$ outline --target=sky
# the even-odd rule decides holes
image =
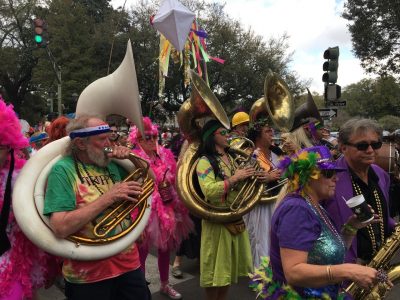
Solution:
[[[353,55],[352,50],[351,36],[346,26],[347,21],[340,16],[343,9],[344,0],[209,0],[215,2],[225,3],[225,12],[231,17],[240,21],[246,29],[250,28],[257,34],[262,36],[267,40],[271,37],[280,37],[286,32],[289,36],[288,42],[289,46],[288,53],[293,52],[292,61],[290,65],[290,69],[297,72],[302,79],[311,79],[311,91],[323,94],[322,67],[324,61],[323,52],[329,47],[339,46],[340,52],[339,60],[338,79],[337,83],[343,87],[359,81],[364,78],[368,77],[360,66],[360,61]],[[112,6],[117,7],[123,5],[125,0],[111,0]],[[126,0],[126,8],[130,7],[137,0]]]

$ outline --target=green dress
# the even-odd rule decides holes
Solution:
[[[201,248],[200,249],[200,287],[220,287],[229,285],[237,282],[239,276],[247,276],[252,270],[252,259],[249,238],[247,230],[237,235],[233,235],[220,223],[216,223],[206,220],[202,220]],[[196,170],[200,186],[202,191],[205,196],[205,200],[214,205],[221,206],[229,206],[238,192],[227,190],[226,182],[220,177],[215,177],[213,169],[209,161],[206,157],[202,157],[199,161]],[[229,177],[232,175],[230,167],[222,162],[218,164],[222,171],[222,176]]]

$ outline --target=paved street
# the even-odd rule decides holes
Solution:
[[[197,260],[191,260],[184,258],[182,264],[182,270],[184,273],[183,279],[176,279],[170,275],[170,280],[176,289],[182,294],[184,299],[189,300],[204,300],[204,291],[199,286],[199,269]],[[149,285],[154,300],[165,300],[169,298],[159,293],[159,288],[160,286],[156,256],[149,254],[146,264],[147,280],[151,282],[150,287]],[[235,300],[255,300],[255,293],[248,288],[248,278],[242,278],[237,285],[231,286],[228,299]],[[65,298],[63,294],[59,288],[54,286],[47,290],[41,290],[39,294],[39,300],[64,300]],[[398,284],[392,290],[386,300],[396,300],[400,299],[400,284]],[[392,262],[400,263],[399,252],[397,256]],[[172,263],[173,257],[171,257],[171,265]]]
[[[185,276],[181,279],[176,279],[170,275],[170,281],[178,291],[182,294],[184,299],[189,300],[204,300],[204,292],[199,285],[199,268],[197,260],[191,260],[184,258],[182,264],[182,270]],[[158,272],[157,259],[154,255],[149,254],[146,264],[146,279],[151,282],[149,287],[152,293],[152,300],[165,300],[169,298],[159,293],[160,284]],[[229,294],[229,299],[251,300],[255,300],[255,293],[248,288],[248,278],[242,278],[239,283],[231,288]],[[53,285],[49,290],[41,290],[39,294],[39,300],[64,300],[65,298],[60,289]],[[171,265],[173,260],[171,256]]]

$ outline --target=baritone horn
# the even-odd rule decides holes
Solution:
[[[49,218],[42,214],[44,203],[45,191],[47,178],[53,165],[60,159],[71,141],[68,136],[42,147],[26,164],[19,175],[14,187],[13,196],[13,206],[16,219],[22,231],[37,246],[54,255],[77,260],[97,260],[112,256],[123,251],[137,239],[145,228],[150,215],[151,195],[154,183],[148,176],[148,168],[138,157],[127,160],[114,160],[129,172],[134,172],[130,175],[131,179],[141,181],[145,192],[141,195],[138,204],[126,203],[119,203],[114,207],[110,207],[103,212],[106,218],[97,218],[92,223],[99,224],[94,232],[87,233],[76,233],[65,239],[57,238],[50,228]],[[105,118],[109,115],[116,114],[130,119],[143,132],[142,118],[137,80],[131,44],[129,40],[124,59],[118,68],[111,74],[95,81],[85,88],[79,97],[76,110],[76,116],[95,115]],[[123,226],[117,226],[123,222]]]
[[[121,201],[111,206],[105,211],[103,216],[97,222],[93,229],[93,234],[95,238],[89,238],[73,235],[68,238],[74,242],[95,243],[99,241],[108,242],[112,241],[121,237],[134,228],[137,224],[137,220],[140,220],[140,216],[136,221],[131,223],[124,231],[111,237],[107,237],[130,213],[144,203],[154,190],[154,180],[149,177],[149,163],[145,160],[130,152],[130,159],[137,168],[129,174],[122,182],[131,181],[140,181],[143,190],[142,193],[138,198],[136,204],[129,201]],[[112,153],[112,148],[104,148],[104,153]]]
[[[189,142],[189,145],[187,149],[178,161],[177,182],[177,190],[181,199],[192,213],[201,218],[221,223],[236,221],[256,204],[260,197],[262,192],[263,186],[257,182],[246,184],[246,188],[242,190],[240,195],[231,207],[217,207],[205,201],[199,185],[196,172],[196,168],[199,158],[199,139],[202,126],[208,119],[217,119],[225,128],[230,129],[230,123],[225,111],[216,97],[201,77],[191,70],[191,78],[192,92],[191,97],[184,102],[178,113],[178,123],[183,133]],[[249,159],[249,155],[239,149],[237,150],[233,149],[237,157],[241,156],[241,159],[236,159],[235,167],[244,167],[250,163],[254,163],[254,160]]]

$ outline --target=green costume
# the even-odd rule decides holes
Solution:
[[[252,271],[252,259],[249,239],[247,230],[236,235],[232,235],[222,223],[214,223],[207,220],[202,220],[202,228],[200,258],[200,285],[203,287],[221,287],[236,283],[239,276],[248,276],[248,273]],[[202,157],[199,161],[196,170],[200,186],[202,191],[205,196],[205,201],[218,206],[229,206],[237,195],[237,191],[229,191],[227,188],[227,181],[220,177],[216,177],[213,169],[209,161],[206,157]],[[232,175],[232,168],[223,162],[219,161],[222,176],[229,177]]]

